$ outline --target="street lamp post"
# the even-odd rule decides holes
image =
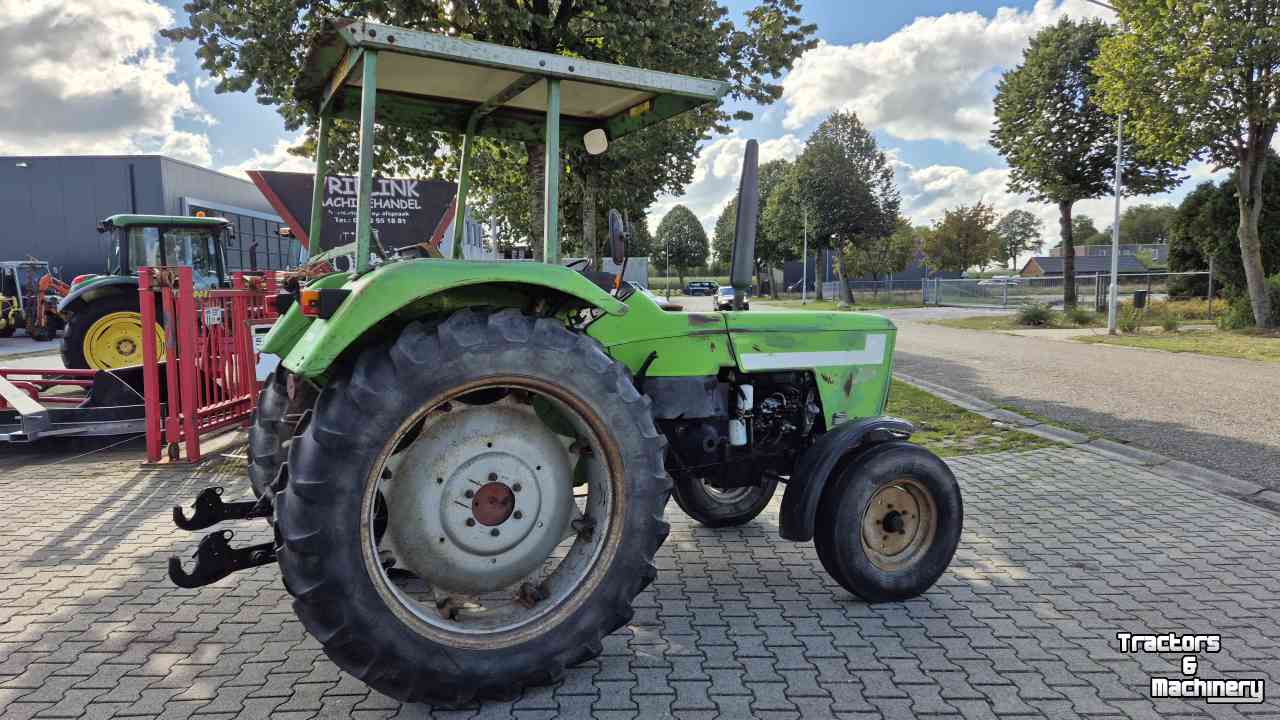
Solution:
[[[1119,228],[1121,209],[1122,183],[1122,169],[1123,147],[1122,142],[1123,112],[1117,118],[1117,141],[1114,187],[1114,213],[1112,229],[1112,246],[1111,253],[1110,282],[1107,307],[1108,333],[1113,335],[1117,334],[1117,308],[1119,300],[1118,275],[1119,241]],[[1086,0],[1091,3],[1118,13],[1117,9],[1110,4],[1101,0]],[[1121,30],[1124,31],[1124,26],[1121,20]]]

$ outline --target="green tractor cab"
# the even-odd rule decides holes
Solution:
[[[219,217],[116,214],[98,223],[98,232],[111,234],[111,246],[106,274],[83,275],[73,279],[69,291],[57,308],[68,320],[61,347],[62,360],[66,368],[105,370],[142,364],[142,322],[139,304],[137,269],[144,266],[191,266],[195,289],[223,288],[228,282],[224,245],[231,233],[229,221]],[[158,324],[154,329],[159,351],[163,356],[164,340],[163,331]]]
[[[191,517],[175,507],[175,520],[185,529],[202,529],[226,519],[269,516],[276,541],[234,549],[221,529],[202,539],[192,569],[171,557],[170,576],[181,587],[197,587],[276,559],[299,618],[336,664],[388,696],[455,706],[558,680],[565,668],[601,653],[602,638],[629,622],[633,599],[657,576],[653,558],[670,530],[664,516],[669,497],[707,527],[741,525],[759,516],[783,483],[779,529],[785,539],[814,542],[822,564],[841,585],[869,602],[902,601],[927,591],[946,569],[959,542],[962,520],[960,489],[945,463],[908,440],[914,428],[906,420],[884,417],[897,330],[883,317],[851,313],[743,313],[751,280],[758,206],[756,142],[747,143],[733,247],[731,311],[685,312],[614,276],[559,265],[557,202],[561,147],[578,142],[597,152],[613,139],[723,96],[726,84],[528,51],[366,22],[328,23],[312,44],[297,91],[320,117],[315,188],[324,184],[330,118],[354,119],[361,126],[355,270],[321,277],[282,299],[286,311],[263,347],[284,359],[262,390],[250,434],[249,475],[257,500],[223,504],[219,487],[204,490]],[[544,264],[420,258],[370,265],[370,192],[374,122],[451,130],[462,136],[457,206],[465,209],[472,143],[478,135],[546,144]],[[609,243],[615,263],[624,260],[627,231],[619,212],[608,212]],[[312,232],[321,222],[319,201],[313,203]]]

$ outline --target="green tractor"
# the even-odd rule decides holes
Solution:
[[[723,96],[723,83],[533,52],[360,21],[331,22],[314,40],[297,90],[319,113],[316,188],[325,175],[330,117],[353,118],[361,124],[356,269],[319,278],[281,299],[285,312],[263,346],[283,363],[263,387],[250,434],[249,475],[257,500],[223,503],[220,488],[208,488],[196,499],[194,516],[174,508],[178,526],[198,530],[232,518],[268,517],[275,541],[233,548],[227,529],[203,537],[190,570],[171,557],[169,575],[181,587],[205,586],[237,570],[277,561],[299,619],[338,666],[390,697],[448,705],[514,696],[524,687],[555,682],[568,667],[602,653],[602,639],[631,620],[633,599],[657,576],[654,557],[669,531],[664,515],[670,495],[692,517],[710,528],[746,524],[767,508],[781,482],[780,533],[787,540],[814,543],[823,566],[844,588],[869,602],[901,601],[926,592],[945,571],[958,545],[962,522],[961,489],[943,461],[908,440],[914,429],[908,421],[882,416],[890,386],[895,327],[879,315],[816,312],[682,312],[615,276],[559,265],[557,205],[561,144],[582,142],[593,152],[615,138]],[[402,259],[370,268],[370,188],[374,120],[381,123],[427,124],[463,135],[457,206],[465,208],[472,140],[478,136],[546,142],[545,263]],[[731,279],[740,303],[751,280],[757,208],[757,145],[748,143],[740,187]],[[627,231],[618,212],[608,213],[611,255],[622,262]]]
[[[136,271],[142,266],[183,265],[192,266],[194,285],[198,290],[225,286],[227,278],[224,256],[224,244],[230,232],[230,222],[220,217],[116,214],[98,223],[98,232],[111,234],[111,247],[106,274],[79,275],[72,280],[69,291],[58,306],[58,311],[68,318],[61,346],[64,367],[103,370],[142,364],[142,323]],[[154,329],[161,356],[165,346],[162,328],[158,324]]]

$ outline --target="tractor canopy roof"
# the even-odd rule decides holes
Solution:
[[[511,47],[390,26],[361,20],[328,20],[312,40],[295,92],[315,110],[359,121],[363,54],[366,50],[378,53],[377,84],[378,122],[465,133],[472,121],[475,135],[542,143],[548,105],[546,83],[549,78],[561,79],[560,132],[563,142],[581,145],[584,133],[602,128],[611,140],[722,97],[730,89],[727,83]]]
[[[219,217],[175,216],[139,214],[116,214],[108,217],[99,223],[99,232],[104,232],[110,228],[117,227],[123,228],[135,226],[192,226],[216,228],[222,228],[231,224],[229,220]]]

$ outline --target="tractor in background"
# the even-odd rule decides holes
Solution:
[[[106,273],[81,275],[74,278],[56,309],[68,319],[60,350],[64,367],[76,369],[112,369],[142,364],[142,327],[136,270],[144,266],[191,266],[197,290],[226,286],[228,281],[224,245],[231,237],[231,222],[219,217],[116,214],[98,223],[98,232],[111,234],[111,244]],[[158,352],[162,357],[165,345],[163,329],[158,325],[151,330],[156,334]]]
[[[34,260],[0,262],[0,337],[11,337],[19,328],[24,329],[31,338],[40,341],[51,340],[64,325],[63,318],[56,308],[68,288],[53,275],[47,262]]]

